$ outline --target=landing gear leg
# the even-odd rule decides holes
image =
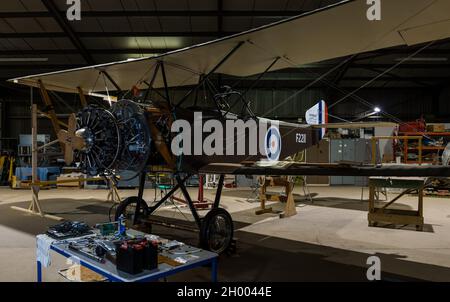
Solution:
[[[181,187],[178,184],[171,189],[164,197],[153,206],[149,207],[143,198],[139,196],[143,196],[144,183],[141,178],[138,196],[134,196],[127,198],[121,202],[117,208],[115,215],[115,220],[116,222],[121,215],[123,215],[127,218],[127,225],[131,226],[133,225],[137,225],[143,222],[155,211]],[[184,182],[189,177],[187,177],[182,180]]]
[[[213,206],[214,209],[219,207],[220,203],[221,195],[224,183],[224,174],[220,175],[219,181],[217,187],[216,195],[215,200]]]
[[[138,198],[137,200],[134,218],[133,224],[135,225],[138,224],[140,214],[140,210],[142,206],[143,196],[145,184],[146,174],[146,172],[141,172],[139,182]]]
[[[201,221],[200,216],[199,216],[194,204],[185,185],[185,181],[182,180],[178,174],[176,177],[176,180],[188,205],[194,218],[196,223],[199,228],[201,228]]]
[[[220,176],[219,182],[212,210],[208,212],[204,218],[200,217],[189,194],[185,185],[186,180],[190,177],[189,175],[183,178],[178,175],[175,177],[177,184],[159,201],[153,207],[148,207],[144,200],[142,199],[145,181],[145,173],[141,174],[138,196],[125,199],[118,207],[115,218],[117,219],[123,213],[130,220],[132,220],[135,225],[140,223],[153,213],[156,209],[175,193],[179,188],[186,200],[197,225],[200,231],[200,247],[207,250],[215,252],[219,254],[228,250],[233,243],[233,238],[234,228],[231,216],[225,209],[219,208],[221,195],[224,181],[224,175]]]
[[[201,248],[220,254],[228,250],[233,241],[233,234],[234,230],[233,223],[231,216],[225,209],[219,208],[222,190],[224,183],[224,175],[221,175],[219,181],[214,202],[213,209],[207,213],[204,218],[200,218],[192,200],[183,182],[179,176],[176,177],[177,182],[189,206],[193,216],[200,230],[200,237],[199,239]]]

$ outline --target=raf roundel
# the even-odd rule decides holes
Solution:
[[[279,159],[281,152],[281,136],[278,128],[274,126],[273,126],[268,129],[268,130],[266,134],[265,141],[265,148],[267,159],[271,161],[276,161]]]

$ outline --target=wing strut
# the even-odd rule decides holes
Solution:
[[[152,76],[150,83],[147,83],[145,80],[144,82],[148,87],[148,88],[145,94],[144,100],[146,100],[150,92],[153,88],[153,85],[156,79],[160,66],[160,61],[158,61],[155,67],[155,70]]]
[[[201,86],[202,86],[205,81],[219,68],[246,42],[244,41],[240,41],[220,62],[206,75],[202,77],[200,81],[196,86],[196,87],[190,90],[181,100],[176,106],[176,108],[177,108],[183,104],[189,96]]]
[[[172,106],[170,98],[168,85],[166,75],[164,63],[162,60],[160,63],[161,71],[163,79],[165,92],[167,100],[170,109]]]
[[[248,92],[252,90],[266,73],[269,72],[272,67],[279,61],[281,57],[277,56],[274,61],[265,69],[263,73],[259,74],[257,78],[249,88],[244,92],[242,96],[245,97]]]
[[[119,93],[119,95],[122,91],[122,90],[119,86],[106,71],[102,70],[99,72],[104,75],[113,85],[117,90]]]

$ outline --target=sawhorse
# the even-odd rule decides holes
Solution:
[[[283,176],[281,177],[260,177],[260,184],[261,182],[260,192],[259,196],[261,204],[261,208],[254,213],[257,215],[268,213],[273,213],[272,207],[266,207],[266,201],[275,201],[286,202],[286,205],[284,211],[280,216],[280,218],[284,218],[292,216],[297,214],[295,203],[293,195],[294,182],[288,177]],[[284,187],[285,191],[285,195],[267,193],[267,187]]]

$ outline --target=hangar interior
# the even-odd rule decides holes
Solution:
[[[109,221],[117,201],[136,195],[140,179],[120,180],[113,185],[102,179],[78,182],[78,178],[88,177],[75,165],[65,165],[63,148],[58,144],[48,144],[58,139],[52,115],[66,127],[72,114],[84,108],[80,95],[18,85],[7,80],[20,77],[156,55],[225,37],[336,4],[342,1],[275,0],[82,0],[81,20],[69,21],[64,17],[69,6],[62,0],[13,0],[0,3],[0,281],[36,281],[36,236],[59,222],[52,218],[16,210],[28,207],[32,198],[33,143],[41,147],[36,163],[40,181],[56,182],[40,187],[39,199],[42,212],[70,221],[82,221],[91,226]],[[392,179],[363,176],[273,176],[225,175],[220,206],[232,215],[234,230],[232,244],[218,262],[218,280],[226,281],[367,281],[367,258],[374,255],[381,259],[383,281],[450,281],[450,183],[447,178],[412,178],[416,185],[390,186]],[[338,125],[329,127],[321,143],[303,151],[294,160],[305,163],[375,163],[442,166],[449,165],[444,152],[450,152],[450,44],[449,38],[419,45],[391,47],[274,71],[242,78],[223,74],[213,74],[210,81],[219,87],[228,86],[245,94],[254,115],[285,122],[304,124],[306,111],[323,99],[328,105],[329,123]],[[181,191],[176,191],[175,197],[167,201],[154,213],[150,233],[197,247],[199,234],[194,232],[195,220]],[[186,183],[187,191],[205,204],[197,203],[199,216],[204,217],[215,199],[219,176],[212,173],[195,175]],[[162,198],[174,186],[172,174],[147,172],[144,179],[143,199],[149,203]],[[414,216],[387,223],[368,219],[375,206],[382,206],[393,199],[392,211],[415,212]],[[201,267],[168,277],[168,281],[210,281],[209,267]],[[55,255],[43,278],[47,281],[68,281],[57,270],[70,266],[65,258]],[[193,86],[170,87],[168,94],[171,99],[183,98]],[[85,95],[87,104],[107,109],[110,104],[101,97]],[[32,136],[32,103],[37,105],[37,137]],[[167,92],[158,87],[151,96],[158,100]],[[206,99],[208,93],[203,85],[196,93]],[[292,201],[291,214],[280,217]],[[383,180],[382,186],[370,185]]]

